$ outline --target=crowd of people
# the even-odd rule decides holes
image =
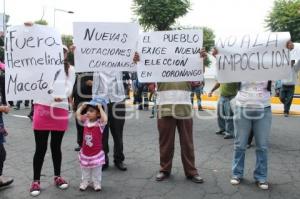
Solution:
[[[129,90],[132,85],[134,96],[134,104],[137,104],[139,110],[148,110],[150,101],[154,102],[151,117],[157,117],[157,127],[159,135],[160,170],[156,176],[156,181],[162,181],[169,177],[172,171],[172,162],[174,154],[175,132],[178,131],[181,149],[181,157],[186,178],[195,183],[204,183],[203,179],[199,174],[195,164],[193,137],[193,118],[192,114],[195,94],[197,101],[197,110],[202,111],[201,97],[205,85],[204,81],[192,82],[152,83],[139,83],[136,73],[104,71],[100,72],[75,74],[75,69],[67,58],[68,48],[64,47],[64,71],[66,75],[65,83],[67,98],[55,98],[51,100],[37,99],[33,101],[32,110],[29,116],[33,122],[33,129],[35,141],[35,152],[33,156],[33,179],[30,189],[31,196],[38,196],[41,191],[40,178],[49,138],[54,170],[54,183],[58,188],[63,190],[68,188],[69,184],[61,174],[62,155],[61,146],[65,132],[68,128],[68,115],[70,108],[76,111],[77,145],[78,157],[82,173],[82,178],[79,189],[84,192],[91,184],[95,191],[102,191],[102,172],[109,167],[109,131],[113,139],[113,164],[121,171],[127,170],[123,148],[123,141],[126,109],[125,100],[129,98]],[[245,152],[249,143],[249,137],[254,136],[256,147],[256,164],[254,174],[254,179],[260,189],[265,190],[269,188],[268,179],[268,146],[272,117],[270,101],[272,82],[267,80],[258,82],[217,83],[208,95],[212,96],[213,92],[219,88],[220,94],[217,111],[219,131],[215,132],[219,135],[224,135],[224,139],[234,139],[234,144],[231,185],[237,185],[242,182],[244,173]],[[4,73],[2,69],[1,82],[0,131],[0,187],[7,186],[13,182],[13,178],[6,178],[1,174],[6,155],[4,145],[6,133],[3,122],[3,113],[9,113],[9,106],[5,98]],[[280,98],[284,104],[284,113],[288,115],[295,86],[297,73],[300,67],[300,62],[294,62],[291,80],[281,80]],[[203,49],[198,57],[206,59],[206,53]],[[132,60],[136,63],[140,61],[138,52]],[[293,42],[287,42],[287,49],[293,49]],[[17,101],[16,109],[19,109],[21,101]],[[218,50],[214,49],[213,56],[217,56]],[[30,101],[26,101],[25,105],[29,106]]]

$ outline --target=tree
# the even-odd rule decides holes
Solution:
[[[146,30],[152,29],[161,31],[164,30],[169,30],[171,26],[175,23],[176,19],[186,14],[190,8],[191,5],[189,0],[134,0],[133,11],[138,17],[139,22],[144,28]]]
[[[62,43],[68,47],[68,48],[73,45],[73,36],[71,35],[62,35]],[[74,65],[74,54],[72,50],[70,50],[67,55],[67,59],[70,64],[73,65]]]
[[[265,21],[267,23],[267,27],[272,31],[289,31],[293,42],[300,42],[300,0],[277,0],[274,2],[274,6],[272,10],[266,18]]]
[[[71,35],[62,35],[62,43],[68,47],[72,45],[73,45],[73,36]]]
[[[34,22],[35,24],[44,25],[48,25],[48,22],[45,20],[42,19],[38,20]]]

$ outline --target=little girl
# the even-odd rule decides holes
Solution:
[[[77,120],[82,122],[84,126],[82,147],[79,153],[79,159],[82,172],[82,181],[79,187],[81,191],[85,191],[91,182],[93,183],[93,187],[95,191],[101,191],[102,167],[105,163],[105,154],[103,150],[102,143],[102,135],[105,126],[107,122],[107,116],[104,111],[101,105],[92,101],[88,103],[85,103],[79,107],[76,113]],[[82,115],[83,112],[86,112],[86,114]]]

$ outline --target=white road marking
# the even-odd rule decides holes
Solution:
[[[28,116],[19,115],[11,114],[11,116],[19,118],[24,118],[28,119]]]

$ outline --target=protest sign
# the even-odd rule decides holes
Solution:
[[[31,27],[19,26],[10,27],[7,31],[5,39],[5,61],[6,65],[5,69],[6,95],[8,101],[47,98],[52,98],[58,96],[65,97],[64,90],[65,86],[64,58],[60,34],[55,29],[45,26],[35,25]],[[53,89],[54,87],[60,89]]]
[[[294,43],[294,48],[295,49],[291,50],[291,57],[290,55],[291,59],[292,60],[296,60],[294,61],[300,60],[300,43]]]
[[[291,72],[290,51],[286,47],[287,42],[290,40],[290,34],[287,32],[263,32],[265,33],[251,34],[247,34],[239,36],[230,36],[221,38],[217,40],[216,45],[218,52],[216,66],[217,64],[217,76],[218,82],[223,83],[231,82],[252,81],[280,80],[288,77]]]
[[[199,57],[203,42],[203,34],[202,30],[181,30],[179,31],[162,31],[145,33],[141,34],[138,49],[140,57],[140,61],[138,65],[138,78],[140,82],[169,82],[192,81],[199,81],[203,80],[203,60]]]
[[[76,72],[83,72],[110,71],[136,71],[136,67],[132,60],[137,46],[139,26],[134,23],[107,23],[79,22],[75,22],[73,27],[74,39],[74,43],[76,47],[75,54],[75,64]]]

